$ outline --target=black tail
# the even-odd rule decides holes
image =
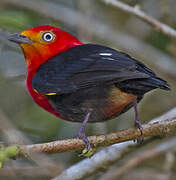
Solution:
[[[145,93],[154,89],[159,88],[165,90],[170,90],[170,87],[168,83],[164,80],[158,77],[154,76],[152,76],[152,77],[144,79],[141,79],[136,81],[136,85],[141,89],[141,92]]]
[[[150,77],[146,79],[142,79],[144,80],[140,81],[140,84],[144,86],[151,87],[151,90],[157,88],[159,88],[165,90],[170,90],[170,87],[168,83],[164,80],[156,76],[156,74],[151,70],[143,64],[139,62],[137,62],[138,67],[137,65],[137,67],[138,71],[143,72],[149,75]]]
[[[154,87],[155,86],[157,88],[159,88],[165,90],[170,90],[170,85],[164,80],[160,78],[155,76],[156,77],[152,77],[147,81],[150,81],[151,85],[152,83]]]
[[[164,80],[155,76],[150,76],[152,77],[146,78],[136,79],[128,80],[121,82],[117,84],[116,83],[117,87],[118,87],[125,92],[143,96],[146,93],[154,89],[159,88],[165,90],[170,90],[170,87],[168,83]]]

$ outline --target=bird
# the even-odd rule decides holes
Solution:
[[[142,99],[145,93],[158,88],[165,90],[170,90],[169,84],[164,80],[158,77],[154,72],[141,62],[121,51],[117,50],[101,45],[89,43],[85,44],[80,41],[74,36],[69,33],[62,30],[60,28],[49,25],[42,25],[26,30],[18,34],[14,34],[9,37],[9,40],[20,45],[24,54],[27,67],[27,74],[26,81],[27,89],[36,104],[37,104],[42,108],[63,120],[82,123],[81,127],[76,136],[84,141],[87,151],[90,150],[91,146],[85,132],[87,122],[90,123],[103,122],[114,118],[134,107],[135,113],[135,125],[140,131],[142,137],[143,134],[142,127],[138,111],[137,105]]]

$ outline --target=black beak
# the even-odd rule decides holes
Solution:
[[[23,35],[18,34],[14,34],[14,35],[9,36],[8,40],[12,41],[13,42],[18,43],[21,44],[19,43],[31,44],[32,42],[29,38]]]

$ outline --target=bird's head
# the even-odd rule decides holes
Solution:
[[[46,61],[50,58],[63,51],[78,45],[82,44],[79,40],[70,34],[56,27],[55,27],[48,25],[42,25],[22,32],[22,33],[9,36],[9,40],[19,44],[21,47],[23,51],[26,61],[29,70],[30,68],[35,69],[39,67],[42,63]]]

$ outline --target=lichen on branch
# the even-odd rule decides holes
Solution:
[[[19,150],[18,146],[11,146],[5,147],[1,146],[0,151],[0,168],[2,168],[4,163],[8,161],[9,159],[14,158],[19,154]]]

